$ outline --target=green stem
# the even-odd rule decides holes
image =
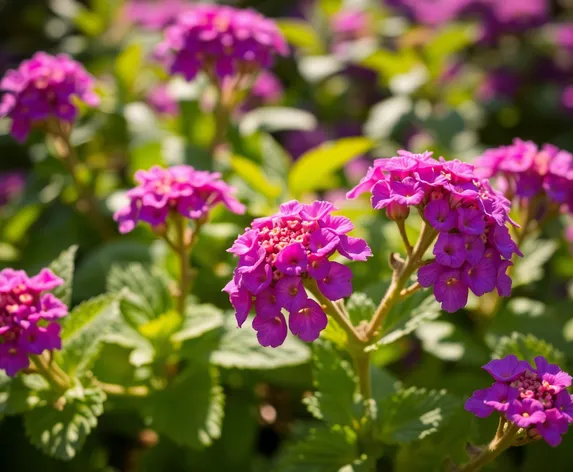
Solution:
[[[71,177],[78,196],[77,209],[86,215],[93,226],[103,240],[110,240],[116,235],[105,216],[101,213],[98,201],[90,186],[84,184],[78,173],[79,163],[79,159],[74,148],[71,144],[70,139],[71,130],[65,130],[59,125],[49,129],[55,148],[61,160]]]
[[[359,384],[360,392],[364,400],[372,398],[372,387],[371,374],[370,361],[371,361],[369,352],[365,352],[363,350],[352,353],[355,367],[359,380]]]
[[[225,141],[230,119],[230,110],[228,106],[224,91],[221,85],[217,84],[218,95],[214,112],[215,126],[215,131],[209,149],[209,155],[214,156],[218,147],[225,142]]]
[[[437,236],[437,233],[431,226],[424,223],[420,236],[416,244],[411,253],[403,264],[394,270],[391,283],[385,295],[381,301],[366,331],[366,338],[370,340],[376,337],[385,317],[395,305],[403,299],[402,292],[406,296],[414,292],[409,290],[404,291],[406,285],[414,271],[418,268],[424,255]]]
[[[63,393],[71,387],[71,381],[69,377],[54,361],[50,361],[46,353],[39,355],[33,355],[30,357],[38,372],[41,375],[45,378],[56,391]]]
[[[177,227],[177,242],[176,251],[179,259],[180,267],[179,282],[177,298],[177,309],[182,319],[185,317],[186,311],[186,302],[188,294],[190,282],[190,269],[189,262],[191,241],[187,241],[187,228],[185,218],[178,214],[175,219]]]
[[[140,397],[144,397],[148,396],[150,392],[148,386],[131,386],[127,387],[119,385],[96,381],[96,385],[98,386],[106,393],[110,395],[119,396]]]
[[[402,239],[408,255],[409,256],[412,254],[413,248],[410,242],[409,241],[406,231],[405,224],[405,220],[397,220],[396,223],[397,225]]]
[[[469,462],[460,468],[460,472],[478,472],[486,465],[494,460],[512,445],[514,439],[519,429],[516,425],[510,423],[504,434],[503,429],[503,418],[501,418],[497,433],[495,437],[484,451],[475,457]]]

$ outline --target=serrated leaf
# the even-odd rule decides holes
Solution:
[[[130,324],[137,327],[152,320],[173,308],[172,298],[169,292],[167,278],[156,269],[149,269],[137,262],[123,267],[113,266],[107,278],[107,288],[110,293],[123,291],[120,303],[121,311]]]
[[[288,336],[284,343],[276,349],[262,347],[258,342],[255,331],[250,326],[252,320],[248,320],[242,328],[238,328],[233,317],[228,317],[225,321],[225,330],[219,348],[212,354],[211,362],[215,365],[225,368],[232,368],[261,370],[272,369],[303,364],[310,360],[311,354],[308,346],[292,336]]]
[[[354,138],[344,138],[339,140],[326,143],[309,151],[300,157],[292,167],[288,179],[288,186],[291,193],[296,197],[298,197],[307,192],[324,189],[325,180],[351,160],[369,151],[376,144],[372,140],[362,137]]]
[[[86,301],[77,306],[65,319],[62,331],[62,347],[61,354],[64,368],[71,374],[80,374],[90,367],[95,360],[102,342],[108,334],[114,331],[120,320],[118,300],[116,295],[102,295]]]
[[[376,309],[376,305],[365,293],[359,292],[354,292],[348,300],[346,306],[350,319],[354,326],[358,326],[363,321],[369,321],[372,317]]]
[[[224,405],[224,396],[222,388],[218,382],[218,373],[212,368],[199,368],[184,373],[165,389],[154,394],[150,397],[145,408],[151,420],[151,426],[159,432],[164,434],[180,445],[197,449],[208,446],[220,436]]]
[[[373,345],[368,347],[367,350],[375,350],[377,346],[391,343],[411,333],[425,322],[434,320],[439,317],[441,311],[440,306],[433,295],[428,296],[425,292],[418,292],[398,305],[394,306],[383,322],[381,330],[382,338]]]
[[[352,464],[359,459],[358,455],[356,434],[349,427],[336,426],[331,428],[321,428],[311,429],[308,436],[303,440],[286,449],[280,458],[278,463],[277,472],[336,472]]]
[[[534,282],[543,278],[543,266],[548,261],[558,248],[558,242],[551,240],[544,240],[537,238],[532,239],[527,239],[524,243],[521,248],[524,257],[517,259],[512,275],[513,288]]]
[[[497,341],[493,355],[494,358],[501,358],[513,353],[520,359],[528,361],[533,365],[535,356],[544,356],[549,362],[563,365],[565,361],[565,357],[563,353],[555,348],[550,344],[538,338],[531,334],[526,334],[515,332],[509,336],[503,337]]]
[[[455,400],[443,391],[429,390],[412,387],[400,391],[395,394],[380,401],[378,407],[378,419],[375,434],[377,439],[388,444],[404,444],[424,438],[437,431],[447,418],[451,416],[456,404]]]
[[[78,246],[75,245],[64,251],[51,263],[49,268],[56,275],[64,280],[64,284],[54,289],[52,293],[64,303],[69,306],[71,302],[74,268],[74,261]]]
[[[468,458],[465,448],[476,432],[476,422],[474,417],[469,415],[464,411],[459,401],[455,414],[450,417],[436,433],[425,439],[404,445],[400,448],[396,457],[395,472],[441,472],[445,470],[445,464],[449,459],[458,464],[467,462]]]
[[[357,380],[355,372],[349,362],[343,358],[342,353],[338,351],[329,343],[319,340],[313,343],[313,378],[316,391],[313,396],[306,400],[309,411],[316,417],[332,424],[353,425],[353,414],[355,403],[355,394],[357,387]]]
[[[97,419],[103,412],[103,404],[105,400],[105,395],[100,389],[90,389],[77,391],[74,389],[66,393],[64,407],[60,410],[48,405],[34,409],[24,415],[24,424],[26,433],[32,443],[39,449],[50,456],[63,460],[69,460],[76,456],[83,445],[87,436],[97,425]]]

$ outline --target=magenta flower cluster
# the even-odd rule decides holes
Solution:
[[[475,163],[477,172],[481,177],[488,178],[497,177],[497,188],[505,193],[508,198],[532,199],[542,196],[546,196],[548,200],[545,204],[554,204],[573,212],[573,154],[546,143],[540,148],[532,142],[515,139],[512,145],[487,150]]]
[[[94,79],[84,68],[81,64],[64,54],[53,56],[39,51],[30,59],[22,62],[17,70],[9,70],[0,82],[0,88],[4,93],[0,105],[0,117],[8,117],[12,119],[11,133],[18,141],[25,141],[32,127],[51,119],[72,123],[76,118],[78,110],[73,101],[76,97],[91,106],[98,106],[99,100],[94,91]]]
[[[330,202],[316,201],[309,205],[291,201],[282,205],[279,212],[272,216],[254,220],[250,228],[236,240],[229,251],[240,259],[233,278],[224,289],[229,295],[236,314],[238,325],[242,326],[254,304],[256,316],[252,322],[261,346],[280,347],[287,335],[287,324],[283,311],[289,314],[288,326],[293,334],[307,342],[313,342],[327,325],[327,317],[320,304],[309,298],[304,283],[314,280],[322,295],[332,301],[350,296],[352,292],[352,272],[346,265],[328,260],[337,252],[351,260],[364,261],[371,255],[371,251],[364,240],[346,235],[354,228],[348,218],[331,215],[335,208]]]
[[[11,201],[23,192],[26,183],[26,179],[24,173],[20,171],[11,171],[0,173],[0,207],[5,205]]]
[[[43,292],[49,291],[63,284],[63,280],[56,276],[49,269],[44,269],[37,275],[29,278],[24,271],[17,271],[10,269],[0,270],[0,369],[4,369],[9,376],[14,376],[18,371],[29,367],[29,355],[40,355],[45,350],[61,349],[60,333],[61,327],[55,320],[66,316],[68,312],[66,305],[52,294]]]
[[[210,210],[218,203],[222,203],[231,211],[241,215],[246,209],[233,195],[234,189],[221,180],[221,174],[195,170],[192,166],[180,165],[165,169],[157,166],[152,167],[149,171],[140,170],[135,173],[135,180],[140,184],[126,193],[130,203],[115,213],[114,218],[119,224],[120,233],[127,233],[133,230],[138,221],[144,221],[154,227],[164,224],[170,212],[175,212],[187,218],[195,220],[205,218]]]
[[[520,254],[519,250],[510,235],[506,223],[511,221],[508,215],[511,203],[501,194],[493,190],[487,181],[477,179],[472,165],[455,160],[449,161],[432,159],[432,153],[416,154],[400,150],[398,156],[388,159],[377,159],[366,175],[356,187],[347,194],[348,198],[354,198],[366,191],[371,191],[373,209],[384,209],[389,219],[400,220],[407,218],[412,207],[418,210],[426,223],[439,233],[433,251],[436,260],[421,267],[418,272],[418,281],[424,287],[433,287],[435,297],[445,311],[454,312],[464,307],[467,303],[469,290],[479,296],[497,289],[500,296],[509,296],[511,289],[511,278],[505,273],[510,264],[513,253]]]
[[[515,355],[509,355],[501,359],[493,360],[482,367],[496,380],[491,387],[475,391],[465,404],[465,409],[484,419],[495,411],[520,428],[526,429],[530,438],[540,436],[549,444],[554,447],[560,444],[562,435],[567,432],[569,424],[573,423],[573,401],[567,389],[571,385],[572,377],[563,371],[555,364],[550,364],[544,357],[535,357],[535,369],[526,361],[519,360]]]
[[[230,7],[204,4],[196,6],[181,13],[174,24],[167,28],[164,39],[156,49],[156,56],[166,64],[172,74],[182,74],[187,80],[191,80],[202,70],[220,78],[253,72],[271,67],[274,55],[287,55],[288,46],[284,37],[273,21],[252,10],[243,10]]]

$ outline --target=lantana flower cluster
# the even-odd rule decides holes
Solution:
[[[573,423],[573,402],[567,388],[571,386],[572,377],[557,366],[548,362],[544,357],[539,356],[535,358],[535,369],[526,361],[520,360],[513,354],[500,359],[493,360],[482,367],[496,380],[491,387],[475,391],[465,404],[465,409],[484,419],[496,411],[508,421],[525,430],[529,439],[543,438],[547,443],[554,447],[561,443],[562,435],[567,432],[569,424]]]
[[[545,206],[556,205],[573,213],[573,154],[546,143],[540,149],[534,142],[515,139],[512,145],[487,150],[475,163],[477,174],[484,178],[497,178],[496,186],[510,198],[514,198],[530,200],[539,197],[546,197]],[[541,210],[548,210],[542,206]],[[535,217],[540,215],[531,215]]]
[[[230,211],[239,214],[244,213],[245,207],[233,195],[234,189],[223,181],[220,174],[196,170],[192,167],[187,165],[180,165],[167,168],[156,166],[147,171],[143,170],[137,171],[134,178],[140,184],[126,193],[130,203],[116,212],[114,218],[119,224],[119,233],[128,233],[134,229],[138,221],[143,221],[154,227],[165,224],[170,212],[175,212],[189,219],[198,220],[206,217],[208,213],[216,204],[221,203],[227,207]]]
[[[10,171],[6,172],[0,173],[0,207],[4,206],[23,192],[26,183],[26,179],[24,173],[20,171]]]
[[[231,303],[235,309],[238,325],[242,326],[254,304],[256,315],[252,324],[261,345],[276,347],[283,343],[287,335],[287,323],[283,312],[287,312],[290,331],[304,341],[310,342],[315,340],[327,325],[327,317],[321,305],[310,298],[304,284],[314,280],[322,295],[332,301],[350,296],[352,292],[352,272],[346,265],[328,260],[337,252],[349,260],[364,261],[371,255],[371,251],[364,240],[346,235],[354,228],[348,217],[331,215],[335,208],[330,202],[316,201],[309,205],[291,201],[280,206],[280,211],[273,216],[256,219],[234,243],[228,251],[240,258],[234,276],[224,289],[229,294]]]
[[[81,64],[75,61],[65,54],[60,54],[53,56],[39,51],[31,59],[23,61],[17,69],[7,71],[0,83],[0,88],[4,93],[0,105],[0,117],[8,117],[12,120],[11,133],[18,141],[25,141],[32,127],[50,119],[55,119],[70,123],[76,119],[78,110],[73,98],[77,98],[91,106],[97,106],[100,101],[94,91],[94,79],[84,68]]]
[[[0,369],[4,369],[9,376],[14,376],[19,371],[30,366],[29,356],[42,354],[46,350],[61,349],[60,331],[62,327],[55,321],[67,315],[68,311],[66,305],[51,293],[44,293],[64,284],[63,280],[56,276],[49,269],[43,269],[38,275],[30,277],[23,271],[16,271],[12,269],[5,269],[0,272]]]
[[[156,56],[166,64],[172,74],[182,74],[187,80],[191,80],[202,70],[219,78],[254,72],[271,67],[275,55],[286,55],[289,48],[284,37],[274,22],[255,11],[238,9],[226,6],[210,5],[196,5],[192,9],[184,11],[166,31],[164,39],[156,49]]]
[[[418,269],[418,282],[424,287],[433,287],[435,297],[446,312],[455,312],[467,304],[469,289],[477,296],[496,290],[502,296],[509,296],[511,289],[511,279],[505,272],[510,265],[513,254],[520,254],[519,249],[510,236],[506,223],[511,221],[509,217],[510,202],[500,193],[492,189],[487,181],[477,179],[472,165],[457,160],[449,161],[433,159],[431,153],[415,154],[399,150],[398,157],[377,159],[359,184],[347,194],[348,198],[354,198],[366,191],[371,191],[373,209],[385,209],[387,216],[394,220],[405,220],[413,207],[417,209],[426,223],[438,233],[433,252],[435,259]]]

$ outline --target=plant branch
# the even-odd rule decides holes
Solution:
[[[121,385],[113,384],[97,381],[96,380],[96,385],[102,389],[106,394],[117,396],[144,397],[148,396],[150,392],[149,388],[146,386],[130,386],[126,387]]]
[[[422,231],[416,244],[406,261],[394,268],[391,283],[386,293],[381,301],[368,326],[366,333],[366,337],[369,341],[377,335],[385,317],[395,305],[403,299],[402,293],[408,281],[413,273],[422,263],[422,258],[434,240],[437,236],[437,232],[429,225],[424,223]],[[406,290],[403,296],[408,296],[418,289],[414,290]]]
[[[401,219],[396,221],[396,226],[397,224],[402,239],[408,256],[412,255],[413,248],[410,242],[409,241],[406,231],[405,224],[405,220]]]
[[[50,360],[46,353],[29,356],[38,373],[44,377],[56,391],[63,393],[71,387],[71,381],[68,375],[52,360]]]
[[[511,446],[519,429],[516,425],[509,423],[507,428],[503,431],[504,427],[503,418],[501,418],[496,435],[486,449],[460,468],[460,472],[478,472],[486,465],[496,459],[502,453]]]
[[[177,309],[182,319],[185,317],[186,309],[186,302],[189,289],[190,279],[190,267],[189,263],[190,251],[190,242],[187,236],[188,232],[185,218],[177,213],[175,218],[177,233],[177,241],[176,252],[178,256],[180,265],[179,283],[177,297]]]

